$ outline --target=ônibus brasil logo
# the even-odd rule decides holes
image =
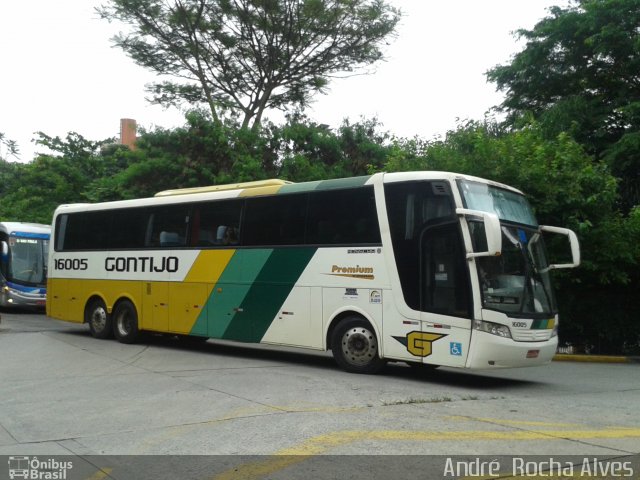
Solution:
[[[68,461],[61,461],[51,458],[45,460],[41,460],[37,457],[19,456],[9,456],[8,461],[9,477],[11,480],[16,479],[43,480],[67,480],[67,470],[72,469],[72,462]]]

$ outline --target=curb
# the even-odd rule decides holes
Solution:
[[[553,361],[585,362],[600,363],[640,363],[640,358],[636,357],[619,356],[597,355],[591,355],[561,354],[557,354],[553,357]]]

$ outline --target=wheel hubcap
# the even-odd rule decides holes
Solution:
[[[95,309],[91,317],[91,324],[94,330],[98,332],[103,331],[106,327],[107,319],[107,315],[105,310],[101,307]]]
[[[129,315],[125,312],[118,316],[116,324],[117,324],[118,331],[121,336],[126,336],[130,333],[131,329],[131,319]]]
[[[365,365],[374,359],[377,353],[377,343],[374,334],[366,328],[360,327],[349,329],[342,337],[342,349],[347,360],[354,365]]]

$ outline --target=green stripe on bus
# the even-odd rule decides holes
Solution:
[[[540,320],[535,320],[532,322],[531,329],[549,329],[553,328],[554,319],[538,319]]]
[[[315,181],[313,182],[309,182],[297,183],[285,185],[278,190],[278,194],[294,193],[307,192],[315,190],[322,181]]]
[[[205,335],[214,338],[222,338],[226,330],[237,312],[255,280],[272,253],[273,249],[247,249],[245,250],[237,250],[229,262],[212,291],[203,310],[191,331],[192,334]]]
[[[345,178],[308,182],[289,184],[282,186],[278,191],[278,195],[282,194],[293,193],[308,192],[318,190],[325,190],[351,188],[362,186],[372,177],[369,176],[359,176],[357,177]]]
[[[242,302],[241,309],[235,314],[222,338],[251,342],[260,342],[302,273],[316,252],[317,248],[282,248],[274,250],[255,280]]]
[[[316,190],[326,190],[337,189],[350,188],[362,186],[372,177],[370,176],[359,176],[357,177],[346,178],[327,180],[321,181]]]

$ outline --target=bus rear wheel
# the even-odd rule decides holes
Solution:
[[[332,353],[338,365],[348,372],[369,374],[377,372],[386,363],[379,357],[378,341],[373,329],[367,321],[359,317],[348,317],[341,321],[334,330],[331,343]]]
[[[118,303],[114,311],[113,318],[113,332],[117,340],[122,343],[129,344],[135,343],[139,338],[140,334],[138,326],[138,317],[136,309],[132,302],[128,300],[123,300]]]
[[[89,305],[85,314],[85,322],[89,324],[91,335],[95,338],[102,339],[111,338],[113,335],[113,330],[111,317],[108,312],[105,303],[100,299],[94,299]]]

